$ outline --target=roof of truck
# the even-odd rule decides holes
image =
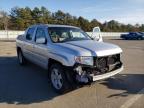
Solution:
[[[68,25],[64,25],[52,24],[35,24],[37,25],[32,25],[32,27],[35,26],[40,26],[53,27],[66,27],[79,28],[74,26]]]

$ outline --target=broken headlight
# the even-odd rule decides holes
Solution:
[[[88,65],[94,66],[93,65],[93,57],[89,56],[76,56],[75,59],[76,62],[81,64]]]

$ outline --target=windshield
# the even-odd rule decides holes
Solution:
[[[90,40],[91,39],[85,32],[78,28],[66,27],[49,27],[48,30],[51,40],[55,43],[65,42],[69,41],[73,41],[86,40]]]
[[[144,34],[144,32],[139,32],[139,34]]]

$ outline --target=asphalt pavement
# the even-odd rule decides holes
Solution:
[[[90,86],[85,86],[74,90],[68,93],[61,95],[56,94],[51,87],[48,81],[47,75],[47,71],[35,65],[30,63],[25,66],[20,66],[17,61],[15,43],[14,41],[0,41],[0,108],[39,108],[144,108],[144,41],[128,40],[123,40],[114,38],[114,39],[110,38],[103,41],[113,43],[119,45],[123,49],[122,60],[124,64],[124,71],[117,75],[111,78],[101,81],[96,82]]]

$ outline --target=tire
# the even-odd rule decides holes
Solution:
[[[25,65],[26,63],[26,59],[25,59],[21,50],[18,50],[17,54],[18,56],[18,61],[20,65]]]
[[[64,67],[62,65],[58,64],[52,64],[50,68],[50,81],[52,86],[55,91],[56,92],[60,94],[62,94],[68,92],[70,90],[70,86],[67,79],[66,74],[64,72]]]
[[[137,40],[142,40],[142,38],[140,37],[138,37]]]

